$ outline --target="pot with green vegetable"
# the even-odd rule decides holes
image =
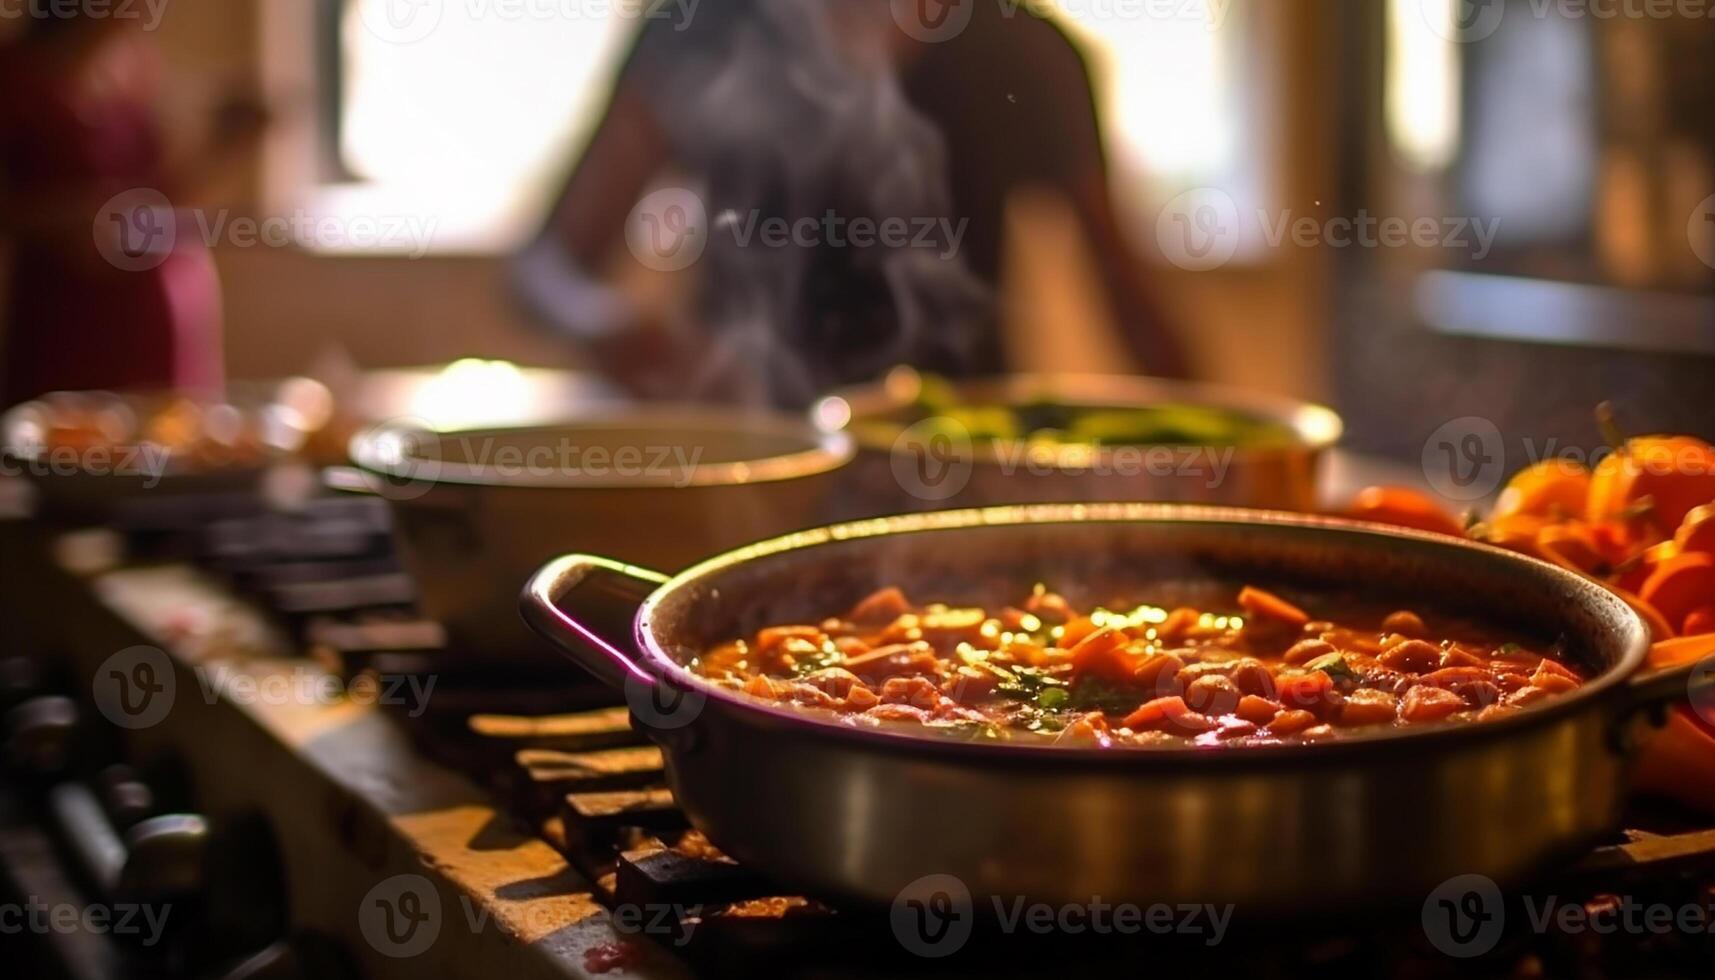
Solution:
[[[848,430],[859,448],[841,506],[846,516],[856,518],[904,511],[1041,502],[1171,501],[1301,510],[1313,509],[1320,456],[1342,435],[1341,418],[1325,407],[1265,394],[1131,376],[1022,374],[980,380],[950,381],[901,367],[874,385],[843,390],[821,400],[813,410],[816,423],[826,430]]]

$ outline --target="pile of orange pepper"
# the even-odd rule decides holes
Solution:
[[[1540,558],[1601,582],[1629,603],[1650,624],[1654,637],[1650,666],[1667,667],[1715,655],[1715,446],[1691,436],[1649,436],[1623,440],[1592,469],[1570,459],[1544,459],[1511,476],[1488,517],[1471,523],[1455,518],[1433,497],[1404,487],[1371,487],[1361,492],[1344,513],[1348,517],[1475,539]],[[1666,727],[1648,743],[1639,767],[1639,787],[1715,812],[1715,726],[1684,706],[1673,711]]]

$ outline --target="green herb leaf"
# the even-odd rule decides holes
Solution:
[[[1347,662],[1342,653],[1334,652],[1311,660],[1305,666],[1308,671],[1321,671],[1333,678],[1356,678],[1357,674]]]

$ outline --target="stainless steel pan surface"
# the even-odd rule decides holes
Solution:
[[[1072,903],[1103,901],[1230,903],[1247,913],[1295,913],[1422,896],[1451,876],[1474,873],[1513,882],[1587,846],[1617,825],[1636,726],[1647,708],[1686,695],[1690,670],[1642,677],[1648,628],[1612,593],[1545,563],[1454,539],[1326,519],[1229,509],[1123,504],[1000,508],[890,518],[799,533],[731,552],[671,577],[589,556],[565,556],[539,571],[521,599],[526,620],[585,667],[626,692],[637,723],[665,749],[670,785],[694,824],[740,861],[817,894],[886,904],[923,875],[953,874],[977,897]],[[818,620],[885,583],[948,601],[992,600],[1045,580],[1064,590],[1083,582],[1157,584],[1198,579],[1277,580],[1448,606],[1565,641],[1595,677],[1578,691],[1542,706],[1485,723],[1382,730],[1313,744],[1183,749],[1089,749],[945,739],[910,731],[854,727],[716,688],[682,666],[707,644],[775,623]]]

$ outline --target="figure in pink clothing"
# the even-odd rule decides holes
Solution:
[[[213,174],[260,131],[261,113],[235,105],[217,120],[215,143],[194,168],[168,167],[153,113],[159,78],[159,60],[139,21],[115,16],[78,15],[30,19],[22,35],[0,46],[0,233],[10,254],[8,297],[0,355],[0,407],[60,389],[128,389],[174,387],[215,393],[222,384],[220,293],[215,268],[194,221],[168,204]]]

